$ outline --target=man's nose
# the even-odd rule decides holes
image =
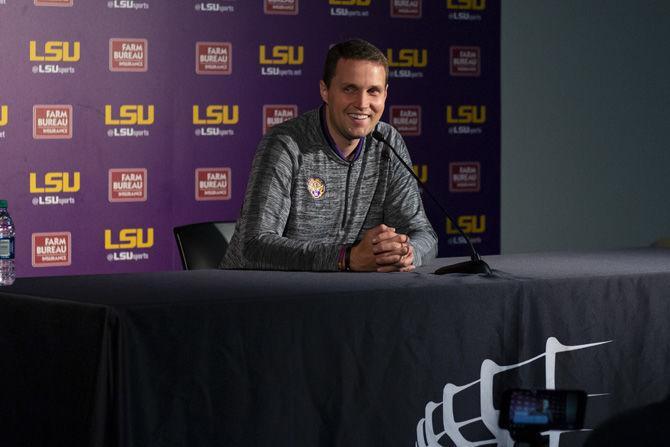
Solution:
[[[361,109],[367,109],[369,106],[370,101],[369,99],[369,95],[364,91],[359,91],[356,95],[354,99],[353,105],[358,108]]]

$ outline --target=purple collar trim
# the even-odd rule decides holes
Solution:
[[[337,146],[331,136],[327,126],[325,114],[324,109],[324,105],[322,105],[319,110],[320,122],[322,131],[326,139],[330,146],[333,150],[342,160],[351,162],[357,160],[361,152],[364,145],[365,138],[360,138],[357,146],[348,159],[344,155],[342,151]]]

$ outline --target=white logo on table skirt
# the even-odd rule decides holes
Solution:
[[[514,442],[509,435],[508,431],[498,427],[499,410],[495,409],[493,399],[493,387],[495,374],[523,367],[544,358],[545,368],[545,388],[550,389],[555,389],[556,381],[556,354],[564,352],[575,351],[609,343],[613,340],[572,346],[566,346],[553,337],[549,337],[546,342],[545,352],[528,360],[513,365],[499,365],[487,358],[482,362],[480,372],[480,379],[460,386],[448,382],[443,389],[443,402],[428,402],[425,408],[425,416],[419,422],[417,426],[417,438],[416,447],[440,447],[445,445],[468,446],[489,445],[495,443],[500,446],[513,446]],[[454,411],[454,401],[457,394],[478,384],[480,389],[479,400],[481,411],[481,416],[473,419],[458,421]],[[460,429],[474,423],[483,423],[490,432],[494,438],[484,439],[466,439]],[[548,431],[541,434],[549,436],[549,447],[558,447],[562,431]],[[441,407],[443,430],[435,430],[433,413]],[[444,439],[452,441],[446,444],[439,442]],[[597,394],[600,396],[608,394]]]

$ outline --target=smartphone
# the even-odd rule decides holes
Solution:
[[[585,392],[580,390],[548,390],[508,389],[503,394],[503,399],[500,409],[499,426],[508,430],[523,431],[530,430],[540,432],[548,430],[577,430],[583,428],[587,396]]]

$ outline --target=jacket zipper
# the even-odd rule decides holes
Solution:
[[[346,186],[345,190],[344,207],[344,211],[341,225],[341,229],[344,229],[346,223],[348,211],[348,203],[350,183],[350,179],[351,169],[353,162],[349,162],[347,172]]]

